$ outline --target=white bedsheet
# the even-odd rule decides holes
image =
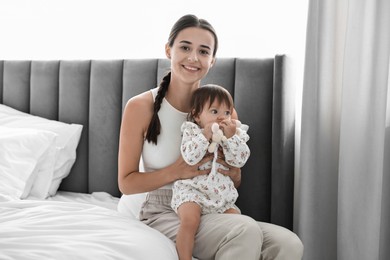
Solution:
[[[111,207],[116,207],[117,200],[110,196],[103,194],[83,195],[60,193],[54,198],[43,201],[21,200],[16,201],[0,202],[0,259],[95,259],[117,259],[152,260],[156,259],[171,260],[178,259],[174,243],[159,232],[147,226],[141,222],[122,215]],[[90,204],[92,200],[101,206]]]
[[[91,194],[81,193],[62,191],[58,191],[55,196],[49,197],[45,200],[53,201],[74,202],[85,203],[100,206],[108,209],[117,210],[117,206],[119,201],[119,198],[113,196],[106,192],[94,192]]]

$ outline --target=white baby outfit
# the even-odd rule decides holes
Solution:
[[[200,170],[212,168],[210,174],[198,176],[191,179],[179,180],[172,185],[173,193],[171,206],[177,212],[178,207],[185,202],[195,202],[201,206],[202,210],[202,214],[217,213],[223,213],[228,209],[233,208],[238,196],[238,193],[232,181],[229,177],[217,172],[217,169],[224,166],[216,162],[218,149],[215,149],[214,155],[214,159],[200,166]],[[192,122],[184,122],[181,127],[182,134],[181,153],[186,163],[193,165],[199,162],[205,155],[210,144],[202,132],[202,129],[196,124]],[[236,167],[242,167],[246,162],[250,154],[250,150],[246,143],[250,139],[245,128],[241,128],[230,138],[221,143],[226,162],[230,165]]]

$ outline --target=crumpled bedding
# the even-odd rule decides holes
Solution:
[[[12,201],[0,202],[0,259],[57,259],[95,259],[128,259],[141,260],[158,259],[171,260],[178,259],[174,243],[159,232],[147,226],[138,220],[125,216],[115,210],[100,206],[79,202],[67,201],[10,200]]]

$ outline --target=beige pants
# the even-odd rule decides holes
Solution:
[[[267,260],[275,259],[284,260],[298,260],[302,259],[303,251],[303,246],[301,241],[294,233],[289,230],[279,226],[262,222],[257,222],[248,216],[236,214],[208,214],[202,215],[200,225],[195,238],[195,244],[193,253],[194,257],[203,260],[213,259],[220,260],[235,260],[239,259],[248,260],[256,260],[260,259]],[[142,207],[140,214],[140,220],[155,229],[159,231],[175,242],[177,232],[179,225],[179,219],[177,215],[170,206],[172,194],[172,190],[158,190],[153,192],[149,193]]]

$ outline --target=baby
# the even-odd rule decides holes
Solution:
[[[234,106],[232,97],[228,91],[221,86],[213,85],[206,85],[197,89],[193,94],[191,101],[191,111],[188,116],[189,121],[184,122],[181,128],[182,132],[181,154],[186,162],[191,165],[197,164],[208,152],[214,153],[214,159],[200,166],[200,170],[212,168],[208,175],[201,175],[191,179],[179,180],[173,184],[173,195],[171,205],[174,210],[178,213],[181,223],[176,240],[176,245],[180,259],[191,259],[194,237],[200,222],[201,214],[222,213],[234,213],[239,214],[239,210],[235,205],[238,195],[237,191],[232,180],[227,176],[218,172],[218,168],[224,166],[216,162],[218,156],[222,156],[227,164],[240,168],[245,164],[251,153],[246,143],[249,139],[247,132],[248,126],[242,124],[237,120],[231,118]]]

